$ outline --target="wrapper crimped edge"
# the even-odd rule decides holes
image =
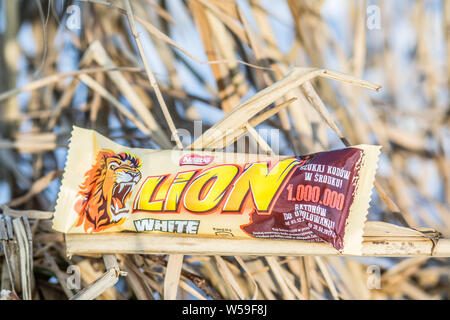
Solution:
[[[61,185],[56,202],[54,218],[53,219],[53,229],[60,232],[67,233],[76,220],[77,216],[73,211],[73,200],[77,195],[78,186],[74,182],[73,176],[74,169],[77,165],[78,158],[77,153],[94,148],[95,136],[95,131],[73,126],[69,140],[68,151],[66,158]],[[84,154],[90,155],[90,163],[95,155],[94,152],[88,152]]]
[[[98,151],[106,146],[118,152],[121,150],[128,152],[132,150],[144,150],[148,153],[151,149],[146,149],[132,148],[121,145],[113,141],[94,130],[73,126],[69,140],[68,151],[66,158],[61,185],[56,202],[54,218],[53,219],[53,229],[59,232],[66,233],[71,233],[70,231],[78,219],[78,215],[75,211],[73,206],[78,195],[79,186],[84,180],[84,175],[96,159]]]
[[[372,193],[374,185],[375,178],[381,146],[369,145],[362,144],[360,145],[350,146],[363,150],[363,154],[362,158],[361,167],[359,171],[359,180],[355,192],[355,197],[350,209],[345,228],[343,249],[342,253],[348,255],[362,255],[362,247],[364,227],[366,221]]]

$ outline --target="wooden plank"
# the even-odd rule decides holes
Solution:
[[[342,255],[328,243],[312,243],[289,240],[243,239],[208,238],[141,233],[124,233],[82,234],[66,234],[67,255],[77,254],[81,255],[97,253],[148,254],[182,254],[205,255],[236,255],[271,256],[311,256],[315,255],[331,256]],[[378,222],[367,222],[366,227],[366,232],[363,243],[363,256],[390,256],[394,257],[411,256],[431,256],[433,245],[431,239],[414,230]],[[450,257],[450,239],[440,239],[435,246],[433,256],[438,257]]]

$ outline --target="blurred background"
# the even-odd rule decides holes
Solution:
[[[450,165],[449,161],[450,145],[450,0],[399,0],[395,1],[331,0],[132,0],[131,4],[147,61],[153,71],[175,127],[183,130],[182,143],[186,147],[199,135],[252,95],[286,76],[294,67],[323,68],[348,74],[382,86],[377,92],[326,79],[313,80],[313,86],[350,144],[369,143],[383,146],[378,171],[378,181],[400,210],[395,214],[374,190],[368,219],[383,221],[403,226],[432,228],[450,238]],[[0,203],[3,209],[53,211],[58,194],[72,125],[94,129],[120,143],[134,147],[165,149],[175,147],[175,140],[147,75],[127,16],[126,1],[0,0]],[[277,258],[275,266],[263,257],[244,257],[250,276],[233,257],[220,257],[185,256],[178,298],[212,299],[252,297],[258,284],[258,299],[448,299],[450,295],[450,259],[404,258],[365,258],[323,257]],[[66,299],[77,291],[67,287],[68,265],[79,266],[83,287],[103,273],[104,267],[100,259],[75,256],[70,259],[65,256],[63,236],[52,232],[50,219],[30,219],[33,241],[33,299]],[[281,154],[303,154],[344,147],[340,138],[331,130],[301,91],[297,90],[276,103],[283,103],[294,96],[298,99],[258,126],[257,130],[277,129],[277,138],[266,137],[269,145]],[[130,274],[99,297],[107,299],[161,299],[166,256],[127,255],[119,257],[121,267]],[[0,254],[2,289],[8,289],[8,274],[4,257]],[[233,151],[258,152],[250,136],[242,149]],[[224,278],[223,267],[233,279]]]

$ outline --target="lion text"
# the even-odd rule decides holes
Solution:
[[[232,164],[222,164],[205,169],[201,169],[179,172],[174,175],[163,175],[146,177],[135,198],[132,212],[171,213],[178,213],[182,210],[195,214],[209,214],[220,210],[221,214],[234,213],[243,213],[244,203],[248,197],[259,214],[270,214],[271,204],[282,187],[284,182],[294,169],[303,164],[303,160],[299,160],[295,158],[290,158],[278,162],[272,166],[267,162],[250,163],[243,166]]]

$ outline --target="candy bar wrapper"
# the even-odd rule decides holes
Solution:
[[[254,238],[327,242],[344,254],[361,254],[363,230],[369,204],[380,146],[362,145],[301,156],[276,156],[199,151],[161,150],[130,148],[118,144],[91,130],[74,127],[69,148],[65,170],[54,216],[54,229],[63,233],[144,232],[193,237],[224,237],[236,239]]]

